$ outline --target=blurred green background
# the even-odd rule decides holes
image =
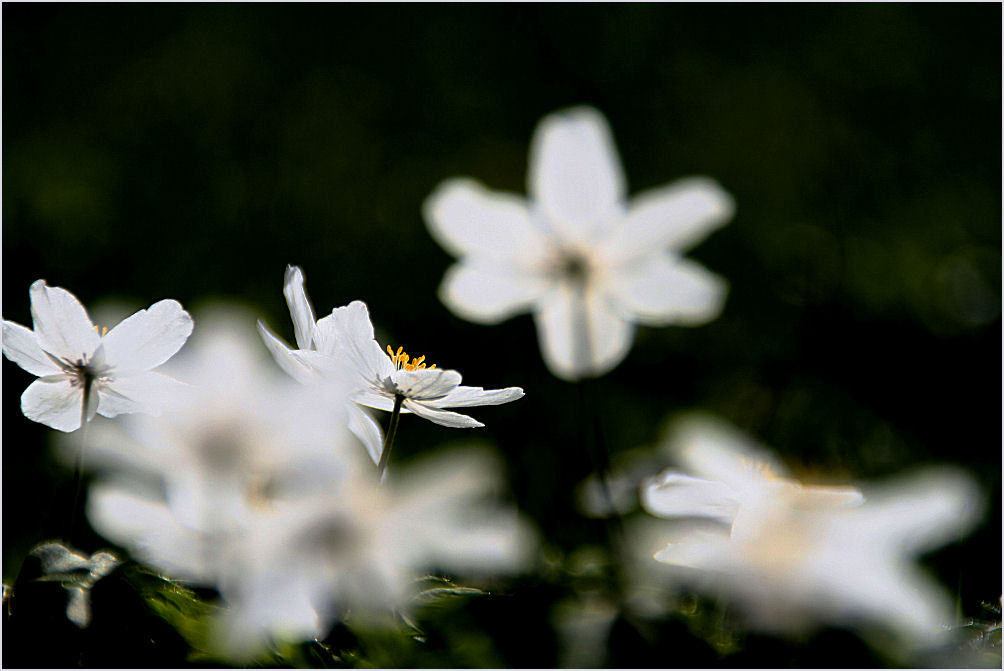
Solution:
[[[971,617],[1000,595],[1001,95],[998,4],[684,5],[88,5],[3,5],[3,317],[31,325],[27,288],[38,277],[73,291],[87,306],[111,297],[143,306],[169,296],[193,310],[210,297],[242,300],[290,342],[292,331],[281,290],[286,263],[301,265],[318,313],[360,297],[368,303],[381,340],[461,371],[470,385],[524,387],[520,402],[475,413],[488,426],[475,435],[504,453],[515,498],[557,556],[605,539],[603,525],[576,513],[571,490],[589,474],[577,390],[546,372],[528,314],[491,328],[460,321],[439,304],[435,290],[452,259],[429,237],[419,212],[424,198],[446,177],[469,174],[495,189],[524,192],[528,144],[538,119],[567,105],[592,104],[608,116],[633,194],[694,173],[715,177],[737,200],[736,218],[689,254],[732,284],[722,317],[701,328],[641,329],[626,362],[595,385],[600,422],[611,454],[657,442],[668,414],[697,406],[719,414],[773,447],[793,466],[852,479],[879,477],[930,462],[960,463],[979,479],[990,501],[986,522],[975,535],[930,557],[930,564]],[[45,449],[48,430],[21,417],[18,398],[32,376],[4,362],[3,580],[12,582],[30,546],[63,530],[70,475]],[[482,657],[418,657],[415,663],[549,667],[559,663],[548,613],[567,585],[529,578],[507,601],[473,604],[464,612],[486,632]],[[821,653],[854,666],[880,663],[842,639],[811,641],[803,648],[749,645],[744,657],[717,656],[668,619],[653,638],[615,627],[608,663],[617,666],[812,666]],[[88,664],[154,666],[141,629],[108,631],[109,647],[90,642]],[[401,459],[459,437],[440,426],[405,420],[395,450]],[[21,641],[46,666],[45,632]]]

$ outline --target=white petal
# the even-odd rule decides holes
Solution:
[[[815,510],[833,508],[850,508],[858,506],[864,503],[865,499],[861,491],[855,487],[847,486],[810,486],[796,485],[792,504],[800,510]]]
[[[597,292],[586,291],[585,296],[564,283],[555,287],[543,297],[534,316],[537,327],[541,350],[546,364],[553,374],[563,379],[571,381],[604,374],[618,365],[630,350],[635,327],[615,312]]]
[[[37,342],[42,349],[58,357],[73,361],[90,356],[98,346],[101,340],[84,308],[77,298],[61,287],[47,287],[45,280],[37,280],[30,286],[31,310]]]
[[[399,393],[407,398],[418,400],[433,400],[442,398],[460,384],[462,378],[458,371],[452,370],[435,368],[431,369],[426,368],[412,371],[402,369],[394,372],[391,376],[391,380]]]
[[[383,436],[380,426],[369,413],[356,405],[352,405],[349,409],[349,429],[363,444],[374,463],[378,465],[382,450]]]
[[[480,387],[458,386],[442,398],[425,402],[429,406],[438,408],[478,406],[483,405],[497,405],[507,403],[523,397],[524,393],[522,389],[517,387],[511,387],[503,389],[486,391]]]
[[[475,262],[468,261],[455,264],[449,268],[439,289],[439,298],[450,310],[463,319],[481,324],[496,324],[516,314],[528,311],[554,282],[545,275],[520,271],[509,266],[479,260]]]
[[[559,238],[567,243],[583,243],[591,241],[621,215],[626,191],[626,182],[608,124],[602,115],[593,108],[581,107],[552,114],[544,118],[537,127],[531,145],[528,179],[528,190]]]
[[[919,473],[902,476],[877,491],[866,491],[868,507],[854,512],[862,517],[861,526],[880,537],[908,552],[919,553],[961,538],[983,514],[982,495],[973,480],[963,472],[948,468],[931,468]]]
[[[458,257],[472,255],[509,260],[513,263],[528,266],[545,259],[551,240],[532,222],[525,199],[514,194],[490,191],[476,181],[465,178],[454,178],[441,183],[423,205],[423,213],[431,234],[447,251]]]
[[[334,309],[331,316],[339,353],[345,357],[354,370],[367,381],[386,378],[394,371],[394,366],[388,356],[376,342],[366,303],[356,300],[345,306]]]
[[[414,401],[406,398],[403,405],[417,415],[437,424],[453,428],[477,428],[485,426],[471,417],[457,413],[433,408],[419,401]]]
[[[103,536],[128,549],[135,558],[148,563],[176,578],[204,582],[208,577],[204,537],[181,526],[165,505],[117,487],[98,483],[89,489],[87,504],[87,517],[92,527]]]
[[[330,356],[334,356],[338,350],[338,328],[336,315],[338,308],[324,318],[318,320],[313,331],[313,342],[312,349],[320,353]]]
[[[314,328],[316,328],[314,313],[304,287],[305,278],[302,270],[298,267],[289,265],[286,270],[284,282],[284,293],[294,325],[295,338],[299,349],[304,350],[312,349]]]
[[[34,332],[19,324],[4,319],[3,324],[2,348],[4,355],[23,369],[37,376],[42,376],[62,373],[61,368],[55,364],[39,346]]]
[[[141,310],[121,322],[105,335],[101,342],[107,361],[119,373],[146,371],[156,367],[168,360],[183,346],[193,329],[193,320],[177,301],[168,299],[157,302],[145,310]]]
[[[657,516],[670,518],[679,517],[705,517],[715,519],[731,526],[739,507],[735,491],[724,483],[692,477],[672,472],[665,472],[656,478],[642,485],[641,496],[643,506],[650,513]]]
[[[713,534],[701,532],[694,532],[683,541],[679,543],[672,543],[654,555],[654,559],[663,563],[705,570],[714,570],[728,565],[731,554],[731,549],[728,539]]]
[[[654,251],[670,249],[680,252],[685,251],[731,219],[734,213],[734,200],[713,179],[694,177],[680,180],[666,186],[644,192],[632,199],[627,214],[599,251],[609,263],[625,263],[636,257],[650,254]]]
[[[112,383],[97,384],[97,392],[99,400],[98,413],[105,417],[114,417],[119,414],[141,412],[157,415],[162,412],[178,408],[191,388],[186,384],[156,371],[151,371],[134,375],[116,378]]]
[[[65,376],[50,376],[37,379],[26,389],[21,398],[21,408],[27,418],[64,432],[72,432],[80,427],[83,396],[81,389],[72,385],[69,378]]]
[[[670,324],[697,325],[710,321],[720,314],[727,291],[727,285],[723,278],[710,272],[701,265],[687,259],[679,258],[674,259],[665,254],[651,255],[636,264],[623,267],[607,277],[605,288],[626,314],[641,323],[658,326]]]
[[[355,397],[355,402],[359,404],[367,407],[390,412],[393,408],[394,404],[394,398],[386,394],[378,393],[367,389],[363,389]]]
[[[866,581],[860,579],[861,571],[847,574],[841,585],[845,590],[841,596],[856,592],[862,612],[873,615],[874,620],[898,632],[907,646],[917,649],[925,648],[929,649],[943,644],[958,632],[955,602],[946,591],[929,579],[925,573],[913,567],[899,567],[895,570],[879,572],[870,567],[864,567],[864,571],[876,574],[874,578]]]
[[[788,470],[772,452],[729,423],[715,417],[700,413],[676,423],[668,441],[677,461],[684,469],[700,478],[723,482],[738,491],[762,488],[768,478],[776,481],[790,477]]]
[[[276,336],[259,320],[257,324],[259,332],[266,346],[281,369],[297,381],[306,384],[314,382],[319,378],[318,373],[300,358],[284,343]]]

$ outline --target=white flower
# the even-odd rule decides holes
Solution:
[[[333,320],[331,316],[315,321],[314,312],[304,287],[305,278],[302,270],[295,266],[287,266],[284,282],[284,294],[293,322],[295,339],[299,349],[293,350],[269,330],[262,321],[258,320],[258,330],[267,347],[280,367],[288,374],[302,383],[311,385],[321,383],[331,376],[333,369],[337,371],[335,337],[333,331]],[[379,463],[383,439],[382,431],[376,421],[362,408],[353,405],[350,409],[350,428],[365,446],[374,463]]]
[[[419,588],[419,579],[433,569],[446,569],[461,576],[484,577],[518,570],[526,564],[532,544],[531,530],[515,511],[501,506],[490,496],[499,484],[498,463],[485,452],[465,448],[427,457],[395,474],[385,486],[377,486],[376,473],[364,473],[306,506],[288,508],[265,521],[250,534],[242,556],[220,590],[231,605],[217,633],[225,650],[238,659],[252,655],[269,634],[280,632],[292,639],[324,635],[332,623],[350,610],[355,618],[384,616],[395,611],[408,611]]]
[[[529,201],[514,194],[493,192],[471,179],[448,179],[427,199],[423,211],[431,234],[460,261],[449,269],[440,288],[440,299],[456,314],[471,321],[493,325],[525,310],[534,313],[544,360],[555,375],[568,380],[601,375],[616,367],[630,349],[636,323],[655,325],[700,325],[718,316],[727,290],[724,280],[681,254],[731,218],[734,209],[731,197],[709,178],[690,178],[648,191],[627,202],[626,182],[606,120],[593,108],[580,107],[552,114],[542,120],[533,136],[527,182]]]
[[[944,642],[954,618],[951,599],[914,564],[917,556],[960,537],[979,517],[978,491],[969,477],[947,469],[932,469],[865,492],[866,498],[853,488],[805,486],[770,474],[776,466],[757,466],[762,455],[746,451],[739,444],[710,441],[686,454],[685,460],[701,477],[665,473],[647,486],[642,502],[651,513],[669,518],[701,516],[722,526],[692,529],[654,555],[659,562],[687,569],[676,577],[736,603],[746,615],[750,626],[772,633],[797,632],[818,624],[857,628],[868,638],[878,629],[893,631],[907,650]]]
[[[435,423],[450,427],[468,428],[485,426],[469,416],[445,410],[444,408],[502,404],[521,398],[524,394],[522,388],[512,387],[496,390],[485,390],[480,387],[460,386],[461,376],[459,372],[426,365],[424,355],[413,360],[399,348],[395,353],[388,345],[386,353],[377,343],[367,307],[362,301],[354,301],[348,305],[335,309],[332,314],[334,335],[339,353],[356,373],[360,391],[356,397],[358,402],[369,407],[391,412],[399,401],[401,412],[412,412]]]
[[[806,509],[860,505],[864,499],[858,488],[846,486],[820,486],[804,485],[793,479],[784,466],[765,448],[720,420],[698,415],[677,423],[667,442],[670,450],[687,473],[667,469],[654,478],[648,478],[641,486],[641,503],[650,513],[666,518],[703,518],[719,522],[731,528],[733,536],[749,531],[743,520],[756,521],[763,509],[779,499]]]
[[[193,383],[184,407],[156,418],[139,414],[119,423],[94,423],[88,442],[90,468],[102,471],[88,497],[88,517],[95,531],[131,550],[135,556],[174,577],[214,586],[246,534],[275,510],[320,496],[357,470],[372,471],[347,428],[348,388],[341,390],[341,402],[325,395],[338,391],[330,385],[311,390],[273,373],[274,369],[255,357],[257,340],[250,329],[241,329],[232,317],[220,321],[209,315],[200,319],[200,331],[191,346],[172,363],[180,376]]]
[[[34,331],[10,321],[3,320],[3,353],[25,370],[40,377],[25,390],[21,398],[22,409],[26,417],[61,431],[69,432],[81,427],[84,398],[89,399],[85,417],[90,420],[96,412],[106,417],[138,412],[158,413],[183,386],[176,380],[152,370],[165,362],[179,350],[192,332],[193,320],[175,300],[162,300],[132,315],[102,335],[93,324],[78,299],[63,288],[48,286],[43,279],[31,284],[30,293]]]

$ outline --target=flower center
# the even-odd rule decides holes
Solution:
[[[570,253],[566,253],[561,262],[561,275],[566,279],[574,283],[584,283],[589,272],[589,265],[586,259],[578,254]]]
[[[387,351],[396,370],[404,370],[411,371],[425,369],[426,365],[424,361],[426,357],[423,355],[412,360],[408,354],[403,351],[403,347],[399,346],[396,352],[388,344]],[[429,370],[435,369],[437,364],[428,365]]]
[[[100,327],[96,325],[93,326],[93,327],[95,331],[98,335],[103,337],[107,334],[109,329],[106,327]]]

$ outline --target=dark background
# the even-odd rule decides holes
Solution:
[[[633,193],[693,174],[712,175],[736,198],[737,216],[689,254],[732,284],[721,318],[701,328],[641,329],[626,361],[593,386],[601,429],[611,454],[657,441],[667,415],[696,407],[719,414],[763,441],[795,467],[856,479],[877,478],[926,463],[955,462],[979,479],[988,497],[987,521],[973,537],[930,556],[929,563],[971,617],[1000,595],[1000,309],[1001,263],[1000,6],[995,4],[739,5],[55,5],[3,5],[3,318],[31,325],[27,288],[38,277],[73,291],[86,305],[112,297],[143,306],[169,296],[195,311],[208,298],[240,299],[291,342],[292,331],[281,290],[286,263],[302,265],[318,313],[360,297],[368,303],[381,339],[463,373],[468,384],[523,387],[528,395],[518,403],[474,412],[488,426],[477,434],[506,456],[514,497],[558,555],[604,539],[603,526],[578,516],[570,492],[589,472],[578,391],[547,373],[528,314],[491,328],[460,321],[434,295],[451,258],[428,236],[419,210],[424,199],[445,177],[470,174],[492,188],[523,192],[529,140],[540,117],[568,105],[592,104],[608,115]],[[18,398],[32,377],[9,362],[3,363],[3,576],[10,584],[32,544],[61,533],[71,476],[46,450],[49,430],[20,416]],[[617,624],[609,663],[622,666],[769,666],[881,664],[832,631],[799,647],[749,642],[742,656],[718,657],[668,619],[653,639]],[[473,660],[417,656],[415,664],[553,666],[557,658],[547,612],[568,584],[529,578],[504,607],[479,601],[467,609],[495,650]],[[119,628],[84,663],[153,666],[139,632]],[[403,458],[458,437],[429,423],[404,421],[396,454]],[[25,663],[50,664],[44,631],[20,638]],[[90,552],[105,543],[94,535],[82,544]]]

